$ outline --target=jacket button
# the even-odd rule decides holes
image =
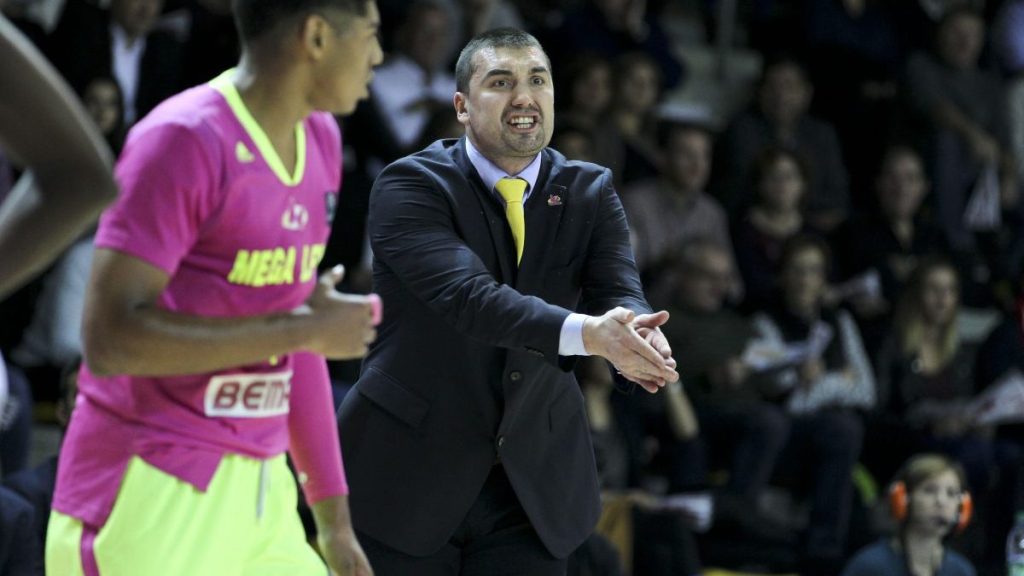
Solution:
[[[522,376],[521,372],[519,371],[512,371],[509,375],[510,380],[514,382],[521,380]]]
[[[500,448],[502,447],[505,441],[505,440],[504,436],[499,436],[497,440],[497,447]]]

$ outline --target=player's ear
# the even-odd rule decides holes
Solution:
[[[330,40],[334,33],[331,24],[323,17],[317,14],[310,14],[302,20],[301,31],[301,42],[307,53],[318,59],[323,55]]]

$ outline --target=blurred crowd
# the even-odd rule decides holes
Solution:
[[[478,32],[503,25],[524,28],[538,37],[551,58],[556,87],[555,148],[569,158],[610,166],[630,224],[634,253],[652,306],[672,312],[665,331],[679,361],[681,382],[657,395],[616,393],[606,366],[586,361],[579,370],[607,504],[597,540],[578,554],[572,568],[577,574],[615,574],[602,558],[637,576],[699,573],[703,567],[836,574],[855,552],[896,527],[884,507],[886,486],[908,456],[937,452],[959,463],[976,505],[976,520],[952,543],[984,574],[1003,574],[1005,537],[1021,505],[1024,454],[1024,274],[1024,0],[379,0],[386,60],[376,72],[368,98],[344,124],[344,182],[325,265],[346,264],[348,290],[369,291],[371,255],[365,240],[365,219],[373,177],[388,163],[440,139],[462,136],[452,108],[454,62],[462,45]],[[0,0],[0,7],[54,64],[80,98],[116,153],[133,123],[174,92],[211,79],[237,62],[238,50],[229,0]],[[79,330],[92,247],[84,236],[41,278],[0,305],[0,342],[10,378],[10,400],[0,418],[0,477],[9,487],[42,490],[52,469],[27,470],[32,427],[66,421],[68,388],[81,352]],[[18,166],[0,150],[0,199],[18,185]],[[340,384],[351,381],[359,367],[338,363],[331,373]]]

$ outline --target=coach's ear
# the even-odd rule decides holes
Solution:
[[[465,94],[457,91],[454,95],[453,100],[454,107],[457,115],[457,119],[462,125],[467,125],[469,121],[469,112],[467,108],[467,98]]]

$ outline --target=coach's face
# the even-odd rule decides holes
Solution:
[[[466,127],[467,136],[482,154],[497,165],[507,170],[509,165],[521,168],[550,142],[554,124],[554,92],[548,58],[539,47],[518,48],[483,48],[473,56],[473,70],[467,93],[456,92],[454,100],[458,121]]]

